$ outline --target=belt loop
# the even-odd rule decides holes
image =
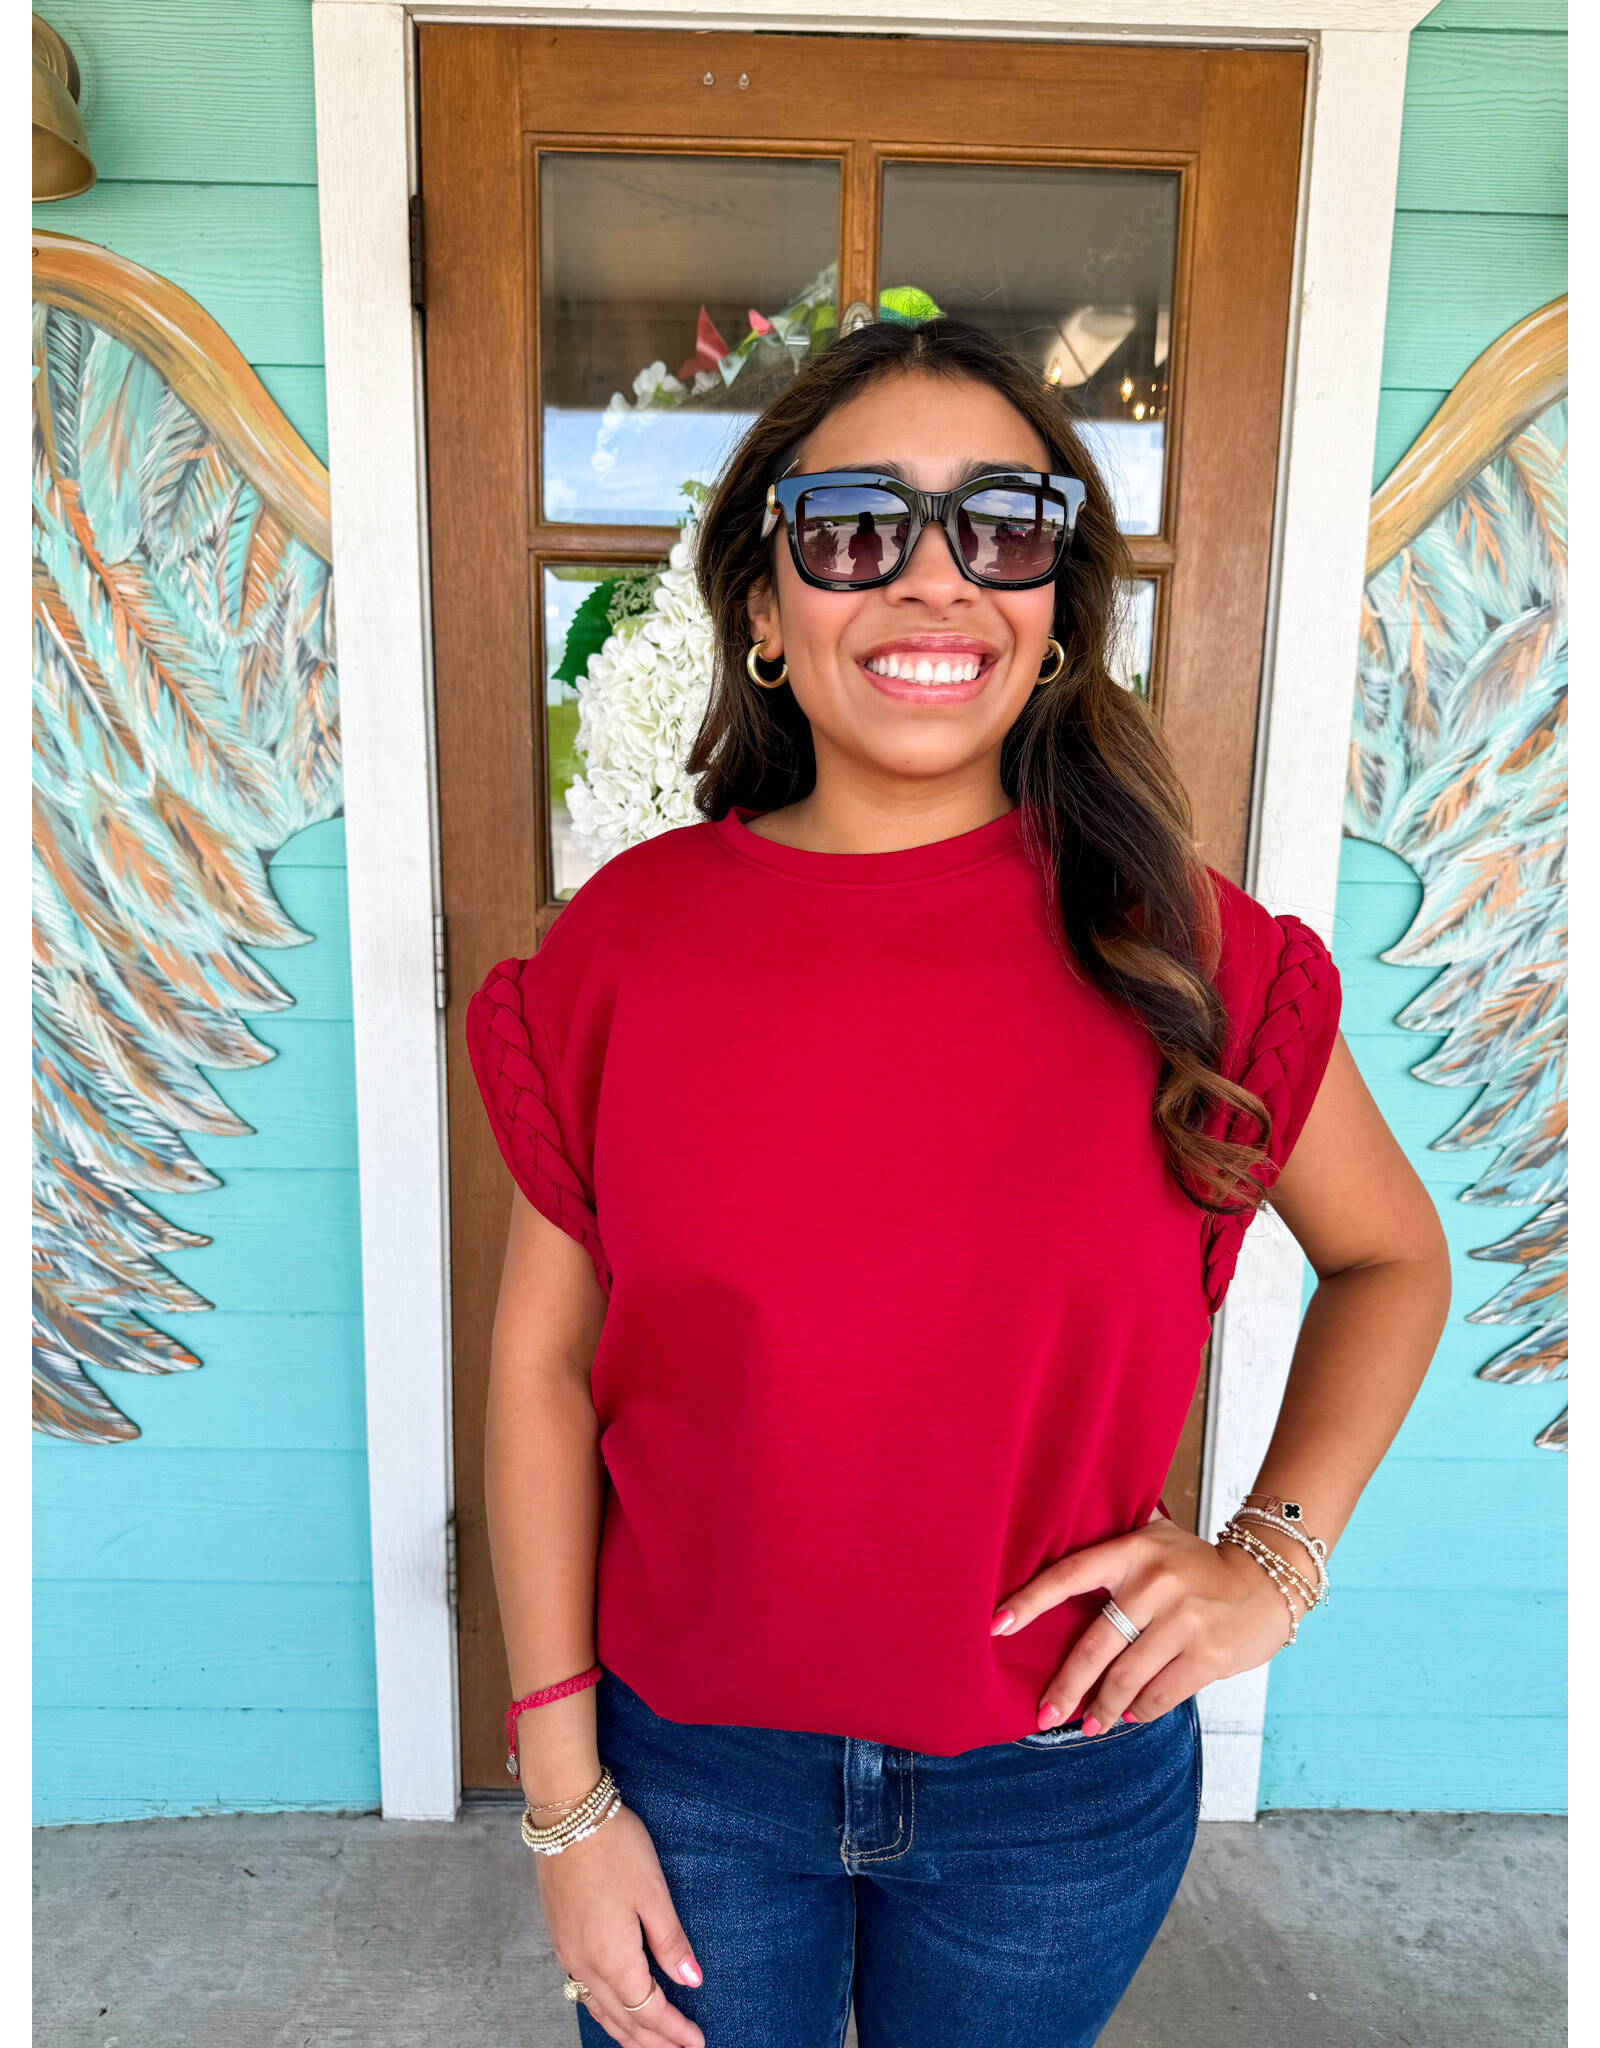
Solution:
[[[854,1876],[863,1864],[896,1859],[909,1850],[914,1794],[914,1752],[903,1748],[886,1749],[882,1744],[844,1737],[843,1773],[844,1821],[840,1851],[842,1861]]]

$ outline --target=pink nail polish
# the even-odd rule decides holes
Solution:
[[[1091,1737],[1099,1733],[1101,1728],[1101,1723],[1094,1716],[1085,1716],[1082,1723],[1084,1736]]]
[[[1136,1718],[1131,1712],[1124,1712],[1121,1717],[1122,1722],[1132,1725],[1138,1725]]]
[[[1037,1720],[1037,1730],[1041,1732],[1053,1727],[1061,1718],[1059,1709],[1052,1704],[1046,1704],[1040,1709]]]
[[[1013,1610],[1005,1609],[995,1614],[991,1623],[991,1636],[1006,1633],[1015,1625],[1015,1616]]]
[[[685,1958],[678,1967],[678,1973],[681,1980],[689,1985],[698,1986],[702,1980],[702,1974],[692,1958]]]

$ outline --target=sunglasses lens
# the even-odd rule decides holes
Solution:
[[[973,574],[995,584],[1026,582],[1052,572],[1069,525],[1066,501],[1054,490],[1023,487],[993,487],[975,493],[960,504],[957,521],[963,558]]]
[[[802,493],[796,507],[796,528],[802,560],[810,573],[834,583],[870,582],[894,569],[903,554],[911,522],[908,507],[892,493],[873,485],[826,485]]]

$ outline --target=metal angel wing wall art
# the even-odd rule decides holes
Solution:
[[[1478,1089],[1468,1108],[1433,1145],[1444,1152],[1495,1145],[1497,1157],[1460,1199],[1493,1207],[1539,1205],[1537,1215],[1470,1255],[1522,1269],[1467,1319],[1523,1333],[1479,1367],[1479,1377],[1508,1384],[1567,1377],[1567,902],[1566,895],[1567,493],[1567,304],[1562,298],[1513,328],[1474,363],[1373,501],[1344,831],[1381,844],[1404,858],[1424,884],[1418,916],[1384,961],[1442,971],[1394,1020],[1404,1028],[1445,1037],[1412,1071],[1427,1082]],[[1566,1447],[1565,1410],[1534,1439],[1541,1447]]]
[[[183,1132],[247,1133],[200,1070],[249,1066],[274,1057],[243,1020],[292,1002],[247,949],[307,943],[271,893],[265,864],[294,833],[342,808],[326,475],[219,326],[174,285],[91,244],[43,233],[34,237],[33,391],[34,1019],[34,1423],[59,1438],[108,1443],[139,1435],[94,1375],[192,1370],[202,1360],[150,1320],[211,1306],[164,1268],[161,1254],[211,1242],[158,1212],[164,1198],[219,1184],[183,1142]]]

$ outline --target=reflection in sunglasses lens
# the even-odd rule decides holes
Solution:
[[[797,527],[803,561],[810,572],[834,581],[868,582],[887,573],[899,562],[909,530],[909,509],[890,492],[870,486],[827,486],[803,493],[797,505]]]
[[[1021,582],[1047,574],[1054,565],[1067,518],[1065,503],[1056,493],[1038,489],[996,488],[977,492],[960,505],[957,522],[963,558],[973,573],[995,582]]]

